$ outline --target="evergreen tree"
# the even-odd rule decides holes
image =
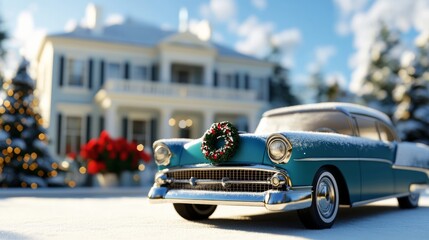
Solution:
[[[0,15],[0,85],[3,84],[3,66],[3,62],[6,52],[3,45],[4,41],[7,39],[7,35],[5,30],[3,28],[3,21]]]
[[[326,102],[327,100],[327,85],[326,87],[324,76],[320,69],[316,69],[318,70],[313,71],[310,76],[310,88],[314,90],[314,94],[313,98],[315,102]]]
[[[404,83],[400,85],[395,89],[395,97],[399,104],[395,114],[396,125],[402,140],[406,141],[419,142],[429,144],[429,36],[417,43],[417,54],[408,54],[409,62],[400,70],[399,74]]]
[[[3,26],[3,21],[0,15],[0,59],[3,59],[6,53],[6,52],[3,45],[4,41],[7,39],[7,35],[5,30],[3,29],[2,24]]]
[[[397,35],[389,30],[385,25],[383,25],[370,51],[371,59],[364,81],[362,88],[360,92],[364,101],[369,106],[377,109],[385,113],[391,117],[396,109],[396,104],[393,95],[393,91],[400,80],[398,76],[398,71],[400,66],[399,62],[398,49],[400,41]]]
[[[288,69],[281,65],[280,61],[282,54],[281,49],[275,43],[271,42],[271,50],[266,59],[270,61],[274,64],[272,72],[272,77],[270,78],[269,87],[270,92],[269,96],[270,103],[272,107],[278,107],[295,105],[299,104],[299,100],[297,98],[292,92],[291,87],[289,83],[288,73],[289,73]]]
[[[28,187],[35,188],[48,186],[51,182],[48,178],[57,176],[57,170],[58,165],[50,155],[47,148],[47,136],[45,130],[42,126],[42,119],[36,110],[37,102],[33,96],[34,85],[33,81],[27,73],[28,62],[23,59],[16,74],[10,83],[4,83],[3,90],[0,94],[0,187]]]

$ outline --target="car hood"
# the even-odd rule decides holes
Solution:
[[[264,157],[266,147],[265,149],[266,136],[257,135],[253,134],[240,134],[239,142],[239,146],[233,157],[227,161],[221,164],[262,164]],[[188,165],[203,164],[212,163],[206,159],[202,153],[201,148],[202,138],[199,139],[186,141],[176,142],[164,142],[171,148],[173,155],[170,166],[171,167],[182,165]],[[181,143],[183,147],[180,149],[176,146]]]

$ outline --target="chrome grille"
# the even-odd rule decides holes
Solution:
[[[262,192],[270,190],[284,190],[285,186],[274,187],[270,183],[271,176],[279,172],[274,170],[257,169],[243,168],[244,169],[236,168],[221,168],[219,169],[215,168],[193,169],[189,169],[177,170],[166,172],[168,179],[173,179],[169,187],[171,189],[205,190],[210,191],[239,192]],[[190,179],[196,179],[196,181],[202,181],[205,183],[191,184],[192,180]],[[233,184],[223,184],[219,183],[226,179]]]

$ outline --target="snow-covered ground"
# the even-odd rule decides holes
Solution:
[[[79,198],[62,193],[58,195],[53,194],[49,195],[43,194],[38,197],[6,197],[0,193],[0,239],[179,239],[219,239],[223,240],[230,239],[350,239],[429,239],[429,194],[425,193],[420,200],[421,208],[410,210],[402,210],[397,207],[396,199],[387,200],[356,208],[342,208],[335,224],[332,229],[322,230],[307,230],[302,227],[295,212],[279,213],[271,213],[261,208],[220,206],[208,221],[196,222],[190,222],[179,217],[175,212],[171,204],[149,204],[144,192],[140,194],[127,194],[123,193],[128,197],[121,197],[116,194],[98,194],[93,195],[81,194]]]

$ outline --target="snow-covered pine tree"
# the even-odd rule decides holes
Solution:
[[[366,104],[383,112],[392,117],[396,108],[396,104],[393,95],[393,91],[400,80],[398,73],[400,66],[399,56],[400,54],[400,40],[396,33],[389,30],[386,25],[382,24],[380,31],[370,51],[370,55],[371,57],[367,72],[364,78],[363,85],[359,93]]]
[[[404,82],[395,89],[395,98],[399,104],[394,116],[399,133],[402,140],[429,144],[429,35],[418,37],[416,42],[417,48],[417,53],[415,54],[410,52],[405,54],[402,68],[398,73]]]
[[[3,21],[1,15],[0,18],[0,86],[3,82],[3,64],[3,60],[6,53],[6,51],[3,44],[6,39],[7,39],[7,36],[6,32],[3,27]]]
[[[6,53],[6,49],[5,51],[3,43],[4,43],[4,42],[7,38],[7,36],[6,32],[3,28],[3,21],[0,15],[0,59],[2,59]]]
[[[295,105],[300,104],[298,99],[293,93],[289,81],[289,73],[288,69],[281,65],[281,60],[282,52],[279,46],[272,41],[270,43],[270,52],[266,58],[274,64],[272,72],[272,76],[269,83],[269,94],[271,107],[279,107]]]
[[[57,172],[58,164],[49,154],[47,146],[47,136],[45,130],[42,126],[42,117],[36,112],[37,103],[33,96],[34,85],[33,81],[27,72],[28,61],[23,60],[20,65],[15,77],[9,82],[3,83],[3,89],[0,94],[0,187],[29,187],[33,188],[46,187],[52,183],[47,179],[57,176]]]
[[[310,74],[310,88],[312,89],[314,93],[313,98],[315,102],[325,102],[328,100],[327,96],[327,92],[328,88],[325,82],[325,79],[321,69],[317,68]]]

